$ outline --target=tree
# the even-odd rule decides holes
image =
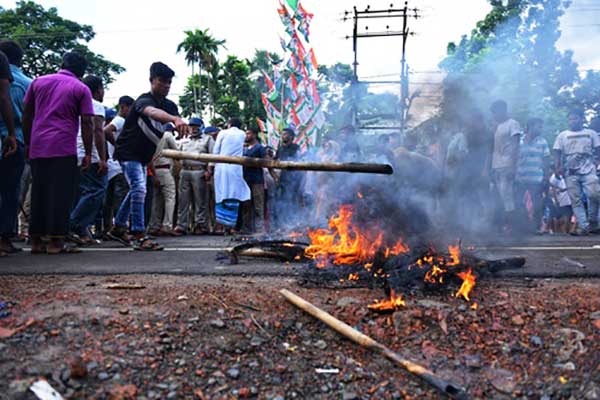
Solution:
[[[114,76],[124,71],[123,67],[106,59],[102,55],[96,54],[89,50],[86,44],[94,38],[95,33],[91,25],[82,25],[70,20],[60,17],[56,8],[45,9],[40,5],[32,1],[17,1],[15,9],[4,9],[0,7],[0,31],[4,39],[14,40],[20,44],[24,50],[23,69],[26,74],[33,77],[56,72],[61,64],[63,55],[68,51],[77,50],[84,54],[89,64],[88,71],[102,78],[103,82],[107,85],[114,81]]]
[[[217,63],[217,55],[220,48],[224,46],[226,40],[219,40],[212,37],[207,29],[204,30],[196,29],[192,31],[185,31],[186,38],[177,46],[177,52],[185,52],[185,57],[188,64],[192,66],[192,76],[194,76],[194,67],[197,62],[199,67],[198,82],[199,91],[202,92],[202,77],[203,65],[208,71],[212,70]],[[198,109],[198,98],[195,85],[193,85],[192,89],[194,96],[194,112],[198,114],[203,112],[203,103],[200,97],[200,106]],[[208,86],[210,86],[210,73],[209,76]]]
[[[486,17],[478,23],[469,36],[465,35],[458,44],[452,43],[448,44],[448,55],[439,65],[449,73],[444,82],[444,98],[441,105],[441,116],[450,119],[475,107],[487,108],[494,100],[501,98],[507,101],[513,115],[522,121],[534,116],[544,118],[548,132],[554,133],[564,126],[565,109],[573,102],[573,90],[579,80],[577,65],[573,60],[571,51],[560,52],[555,45],[560,36],[559,21],[569,3],[561,0],[491,0],[492,9]]]

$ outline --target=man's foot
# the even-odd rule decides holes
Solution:
[[[195,227],[194,231],[194,235],[204,235],[208,233],[208,230],[199,225]]]
[[[109,239],[112,240],[117,241],[127,246],[131,246],[131,239],[127,232],[127,228],[123,227],[115,226],[106,234]]]
[[[587,236],[591,233],[590,232],[589,230],[577,228],[577,229],[571,232],[570,234],[573,236]]]
[[[46,250],[46,246],[41,238],[42,237],[32,237],[30,238],[31,244],[31,254],[45,254],[47,249]]]
[[[172,236],[173,236],[177,237],[186,235],[187,233],[186,231],[179,227],[176,227],[172,232]]]
[[[600,226],[597,224],[599,223],[592,223],[590,224],[589,233],[594,234],[600,234]]]
[[[17,253],[22,251],[23,250],[14,246],[9,238],[3,238],[1,239],[0,240],[0,252],[2,252],[10,254]]]
[[[164,249],[164,248],[157,243],[152,241],[149,237],[148,238],[147,236],[136,239],[134,246],[134,250],[141,251],[160,251]]]

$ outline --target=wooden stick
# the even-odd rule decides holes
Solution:
[[[334,330],[358,344],[381,354],[409,372],[419,377],[449,397],[456,399],[468,399],[468,395],[464,388],[452,383],[446,381],[441,378],[422,366],[404,358],[390,349],[353,328],[298,296],[285,289],[279,291],[288,301],[297,307],[323,322]]]
[[[202,154],[178,151],[176,150],[163,150],[161,156],[170,158],[179,159],[195,160],[207,163],[221,163],[236,164],[254,168],[269,168],[287,170],[320,171],[337,172],[363,173],[384,174],[390,175],[394,173],[391,165],[387,164],[359,163],[332,163],[318,162],[284,161],[246,157],[230,156],[202,153]]]

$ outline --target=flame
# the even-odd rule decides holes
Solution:
[[[431,269],[426,272],[424,279],[426,282],[433,283],[443,283],[443,276],[446,272],[446,270],[442,268],[441,268],[436,264],[434,264]]]
[[[401,295],[396,296],[394,291],[392,290],[390,294],[390,298],[387,300],[378,301],[372,304],[368,305],[368,309],[376,311],[384,312],[397,310],[406,305],[404,300],[403,300]]]
[[[472,273],[472,269],[470,268],[465,272],[460,272],[456,275],[462,279],[463,279],[463,283],[455,295],[455,297],[460,297],[462,296],[465,300],[470,301],[469,294],[475,285],[476,277]]]
[[[353,212],[353,207],[349,205],[341,205],[337,215],[330,218],[328,229],[309,230],[307,234],[312,244],[305,249],[305,255],[317,261],[317,267],[322,268],[330,261],[337,265],[368,264],[374,259],[377,252],[383,250],[386,255],[396,255],[408,251],[408,247],[400,239],[391,249],[383,247],[384,237],[384,232],[380,230],[373,230],[361,229],[352,222]]]
[[[478,308],[478,304],[479,303],[475,302],[471,305],[471,309],[473,310],[477,310]]]
[[[460,248],[460,243],[455,246],[449,245],[448,248],[451,260],[451,261],[445,264],[448,266],[454,266],[459,264],[460,262],[460,253],[461,255]]]

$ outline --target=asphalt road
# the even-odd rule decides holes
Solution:
[[[81,254],[58,255],[54,256],[42,255],[31,255],[26,245],[24,252],[0,259],[0,275],[76,274],[81,275],[146,274],[211,275],[236,275],[295,276],[304,265],[300,264],[288,264],[273,260],[241,258],[239,264],[233,265],[217,256],[231,246],[239,244],[230,238],[214,236],[188,236],[179,238],[162,238],[158,240],[166,249],[160,252],[138,252],[114,242],[107,242],[95,247],[85,248]],[[463,242],[463,246],[475,246],[477,254],[485,258],[494,259],[515,256],[523,256],[527,258],[526,266],[519,270],[504,271],[502,275],[508,277],[600,277],[600,235],[582,238],[566,236],[534,236],[526,239],[511,240],[492,238],[486,243],[475,243]]]

